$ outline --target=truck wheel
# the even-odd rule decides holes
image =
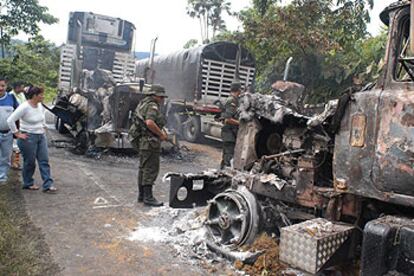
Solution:
[[[183,124],[183,136],[186,141],[191,142],[195,142],[200,139],[201,131],[201,125],[200,118],[195,116],[190,116]]]
[[[218,241],[220,245],[225,246],[230,249],[235,249],[247,244],[251,244],[256,237],[259,231],[259,211],[257,201],[254,195],[244,186],[239,186],[237,190],[231,189],[217,195],[209,202],[208,209],[208,218],[205,224],[210,235],[213,239],[213,241]]]
[[[62,120],[60,118],[56,117],[55,122],[55,127],[57,131],[61,134],[67,134],[68,132],[68,131],[62,122]]]
[[[183,129],[183,123],[181,118],[179,114],[175,113],[173,113],[168,116],[168,126],[174,129],[175,133],[180,136],[182,135]]]

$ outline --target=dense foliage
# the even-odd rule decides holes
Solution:
[[[247,48],[255,55],[257,62],[257,90],[266,92],[274,81],[282,78],[286,60],[290,57],[294,58],[289,79],[304,84],[309,92],[308,98],[311,102],[322,101],[337,96],[345,89],[353,85],[358,85],[374,80],[378,73],[378,66],[385,47],[385,30],[379,37],[369,37],[366,27],[369,20],[369,10],[373,5],[373,0],[293,0],[287,5],[281,5],[279,0],[253,0],[253,7],[242,11],[239,16],[243,24],[244,32],[223,33],[217,38],[231,40],[240,43]]]
[[[38,0],[0,0],[0,43],[3,49],[9,45],[12,37],[17,35],[20,31],[33,36],[38,34],[40,29],[39,23],[52,24],[58,21],[57,19],[48,13],[48,8],[43,6],[39,5]],[[2,57],[4,57],[4,51],[2,51]]]
[[[18,81],[22,81],[28,84],[39,85],[45,88],[46,100],[51,100],[56,94],[59,67],[60,51],[53,43],[45,40],[40,35],[31,39],[28,43],[11,45],[8,50],[10,52],[10,56],[0,60],[0,75],[7,77],[11,82]]]

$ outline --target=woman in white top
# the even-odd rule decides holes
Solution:
[[[28,100],[20,105],[9,117],[7,120],[9,127],[18,139],[18,145],[23,156],[23,167],[22,171],[23,177],[23,189],[38,190],[39,186],[35,185],[33,177],[36,167],[36,159],[39,165],[39,168],[43,183],[42,187],[44,192],[57,192],[50,174],[50,167],[48,157],[48,152],[47,139],[45,133],[45,112],[42,103],[44,95],[43,89],[38,87],[31,87],[27,93]],[[20,130],[17,129],[16,124],[16,120],[20,120]]]

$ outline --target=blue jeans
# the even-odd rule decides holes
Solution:
[[[27,188],[33,185],[34,183],[33,175],[35,171],[36,167],[36,158],[39,165],[40,174],[43,181],[43,190],[49,189],[53,184],[53,180],[50,174],[50,167],[48,157],[48,152],[47,139],[44,134],[34,134],[28,133],[28,138],[24,140],[19,138],[18,145],[23,157],[23,167],[22,171],[23,179],[23,188]]]
[[[8,177],[8,173],[10,166],[12,150],[13,150],[13,136],[11,132],[5,134],[1,133],[0,134],[0,182],[2,182],[6,181]]]

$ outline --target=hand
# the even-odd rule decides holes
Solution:
[[[23,139],[24,140],[28,138],[28,134],[18,132],[14,134],[16,135],[15,136],[19,139]]]

